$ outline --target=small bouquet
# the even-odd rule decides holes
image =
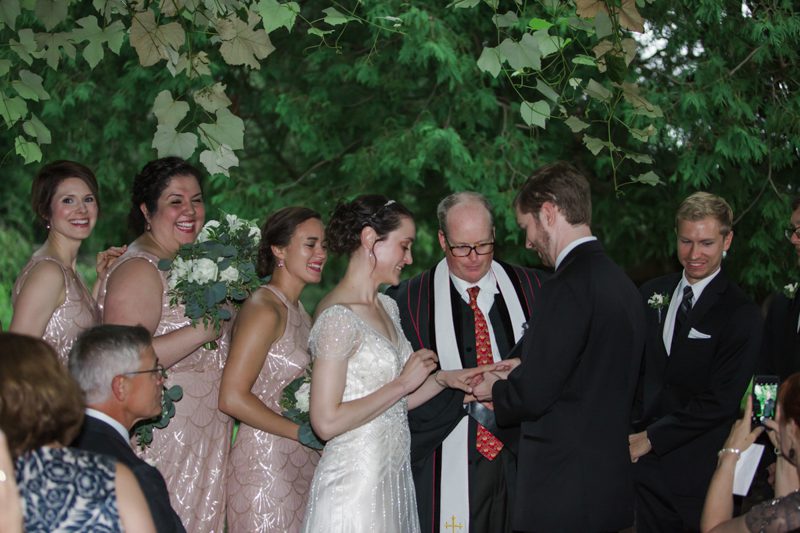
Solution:
[[[311,427],[309,411],[310,407],[310,373],[306,372],[301,376],[295,379],[284,388],[279,404],[283,410],[281,414],[288,419],[300,426],[298,436],[300,443],[310,448],[320,450],[325,446],[318,438]]]
[[[139,447],[143,450],[147,448],[153,441],[153,429],[164,429],[175,415],[175,409],[174,402],[178,401],[182,398],[183,392],[182,387],[175,385],[168,389],[164,386],[162,396],[162,410],[161,415],[141,422],[135,425],[133,432]]]
[[[160,270],[169,270],[168,284],[171,305],[184,304],[186,316],[192,319],[193,326],[200,320],[207,326],[211,324],[219,331],[222,321],[231,319],[232,315],[227,303],[238,307],[261,282],[256,273],[255,266],[260,238],[260,230],[255,223],[227,213],[222,220],[209,220],[203,227],[194,243],[182,245],[173,260],[161,260],[158,265]],[[209,349],[216,347],[216,343],[210,343]]]

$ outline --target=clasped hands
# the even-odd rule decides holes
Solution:
[[[468,381],[468,388],[461,388],[467,393],[464,399],[464,403],[469,403],[475,401],[479,401],[491,409],[493,409],[492,398],[492,388],[495,382],[502,379],[506,379],[512,370],[520,364],[521,360],[517,358],[511,358],[500,362],[486,365],[482,365],[471,369],[465,369],[470,371]]]

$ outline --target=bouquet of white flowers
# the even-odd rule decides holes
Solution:
[[[227,213],[222,220],[210,220],[205,224],[194,243],[182,245],[173,260],[161,260],[158,267],[162,270],[169,270],[168,283],[172,306],[181,303],[185,305],[185,315],[192,319],[193,325],[202,319],[204,326],[213,325],[218,331],[222,321],[230,319],[232,314],[227,304],[240,305],[261,282],[256,273],[255,266],[260,238],[260,230],[255,223]]]
[[[284,388],[279,404],[283,410],[282,415],[300,426],[298,436],[300,443],[308,447],[319,450],[325,446],[319,439],[313,431],[310,424],[310,373],[306,372],[301,376],[295,379]]]

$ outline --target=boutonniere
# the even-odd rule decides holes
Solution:
[[[798,288],[800,284],[797,282],[793,283],[789,283],[783,287],[783,293],[787,298],[792,299],[794,298]]]
[[[668,307],[670,302],[670,296],[666,294],[658,293],[653,293],[650,297],[647,302],[650,307],[658,311],[658,321],[661,322],[662,309]]]

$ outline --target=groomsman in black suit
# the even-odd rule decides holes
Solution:
[[[799,279],[792,283],[788,283],[784,290],[774,296],[770,305],[765,323],[760,368],[761,373],[778,375],[781,381],[793,373],[800,370],[800,302]],[[800,262],[800,196],[792,201],[792,212],[789,222],[789,226],[783,233],[794,248]]]
[[[111,456],[131,469],[139,482],[159,533],[186,533],[183,525],[171,506],[165,482],[160,472],[136,456],[130,445],[129,432],[136,422],[161,415],[161,400],[165,370],[158,362],[147,330],[140,326],[101,325],[86,331],[76,340],[70,352],[69,369],[85,393],[87,405],[86,414],[81,432],[72,446],[78,448]]]
[[[389,290],[389,294],[397,301],[404,331],[415,349],[430,348],[438,353],[441,368],[468,368],[507,357],[524,330],[524,325],[535,308],[544,273],[494,260],[495,231],[489,204],[483,196],[470,191],[451,195],[441,201],[437,210],[440,228],[438,236],[445,258],[432,269]],[[491,411],[455,389],[446,389],[431,400],[409,412],[411,435],[411,458],[421,525],[424,532],[459,531],[503,533],[510,531],[511,513],[510,502],[516,465],[514,449],[518,440],[518,430],[497,428]]]
[[[637,289],[621,268],[612,261],[591,231],[591,200],[588,180],[569,163],[558,162],[539,169],[525,182],[514,201],[517,221],[526,234],[526,246],[536,251],[544,263],[555,268],[555,274],[544,284],[530,325],[522,340],[520,364],[509,373],[484,373],[484,381],[474,387],[473,394],[481,401],[492,401],[498,425],[521,424],[513,527],[515,531],[581,533],[621,530],[633,524],[633,484],[627,441],[631,409],[644,343],[644,312]]]
[[[762,319],[758,308],[727,276],[720,265],[732,241],[732,210],[723,198],[700,191],[684,199],[676,215],[677,254],[684,271],[646,282],[640,290],[647,307],[647,340],[640,394],[634,421],[634,432],[629,438],[636,485],[636,533],[688,531],[698,531],[705,494],[717,461],[717,455],[739,413],[739,406],[755,367],[762,337]]]

